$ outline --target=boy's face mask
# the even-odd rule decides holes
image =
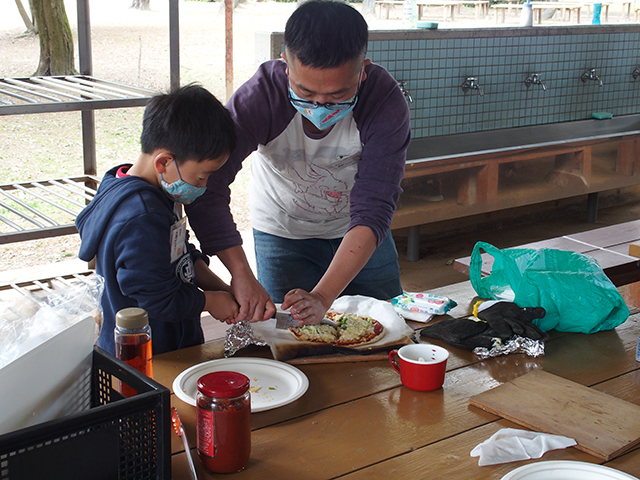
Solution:
[[[205,193],[207,187],[196,187],[182,180],[177,162],[175,162],[176,168],[179,178],[180,179],[172,183],[167,183],[163,178],[161,173],[161,184],[164,192],[175,202],[186,204],[192,203],[197,198]]]

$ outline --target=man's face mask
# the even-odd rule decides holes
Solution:
[[[290,101],[293,106],[319,130],[324,130],[333,125],[341,119],[347,116],[350,111],[354,108],[357,102],[360,83],[362,76],[361,70],[356,94],[347,101],[335,103],[320,103],[302,99],[295,94],[289,84],[288,88]]]
[[[173,201],[180,203],[187,204],[191,203],[200,196],[204,194],[206,190],[206,187],[196,187],[182,180],[177,162],[175,162],[176,168],[179,178],[180,179],[172,183],[167,183],[163,178],[161,173],[161,184],[164,191]]]

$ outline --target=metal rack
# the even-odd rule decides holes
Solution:
[[[62,76],[19,78],[0,78],[0,115],[5,115],[103,109],[112,108],[143,106],[148,102],[149,98],[157,92],[150,90],[82,75]]]
[[[71,234],[77,231],[74,224],[75,216],[93,197],[98,184],[95,139],[95,125],[94,110],[136,107],[144,106],[156,92],[151,90],[93,77],[90,29],[89,0],[77,0],[79,75],[20,78],[0,78],[0,115],[35,114],[72,111],[81,111],[84,176],[0,185],[0,244]],[[169,0],[170,74],[171,91],[179,88],[179,19],[178,0]]]
[[[0,186],[0,244],[23,241],[55,236],[72,234],[77,231],[74,224],[76,216],[95,195],[99,179],[94,176],[80,176],[38,181],[13,183]]]
[[[24,296],[28,296],[39,293],[48,294],[52,293],[58,289],[70,286],[73,282],[78,281],[82,282],[95,272],[88,269],[77,273],[49,277],[33,280],[0,284],[0,300],[5,295],[13,293],[15,299]]]

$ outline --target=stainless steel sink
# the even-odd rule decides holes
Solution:
[[[616,137],[633,134],[640,134],[640,114],[616,117],[606,120],[598,120],[594,119],[516,128],[503,129],[479,132],[422,138],[412,140],[408,148],[407,159],[408,164],[451,158],[461,158],[467,156],[489,153],[512,151],[599,139]]]

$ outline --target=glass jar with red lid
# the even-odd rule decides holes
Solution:
[[[249,389],[250,383],[248,378],[244,375],[236,372],[222,371],[207,374],[199,378],[197,385],[198,392],[196,396],[197,416],[197,449],[200,460],[206,469],[214,473],[230,473],[242,470],[249,460],[251,448],[250,395]]]

